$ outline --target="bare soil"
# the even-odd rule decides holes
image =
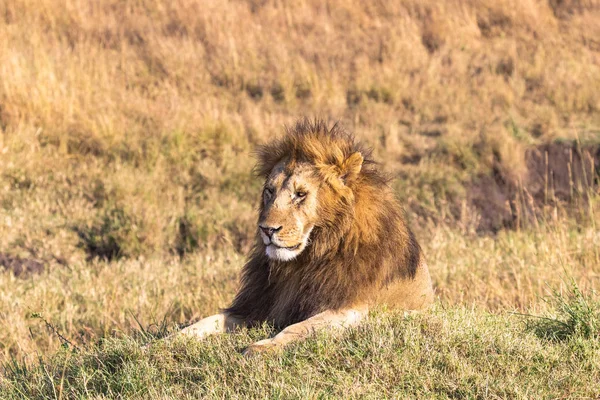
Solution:
[[[587,202],[591,193],[598,192],[600,175],[600,145],[580,147],[571,143],[558,142],[535,147],[527,150],[525,156],[527,170],[521,181],[509,178],[503,174],[499,168],[492,168],[491,175],[480,175],[475,178],[469,188],[469,201],[472,207],[477,210],[481,217],[477,231],[494,233],[503,228],[515,228],[532,221],[550,207],[560,206],[567,210],[581,210],[586,208],[579,206]]]

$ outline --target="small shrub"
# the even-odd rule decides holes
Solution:
[[[528,330],[532,331],[539,337],[554,341],[560,341],[567,340],[574,337],[580,337],[586,339],[596,339],[600,338],[600,301],[592,295],[583,293],[574,281],[570,285],[570,290],[566,295],[556,290],[554,290],[549,300],[556,308],[558,315],[554,317],[538,317],[528,322],[527,326]]]
[[[296,98],[302,100],[306,100],[312,97],[312,92],[309,84],[305,82],[300,82],[295,85],[296,91]]]
[[[272,87],[270,92],[272,97],[273,97],[274,101],[280,103],[285,101],[285,90],[283,86],[279,83],[275,83]]]
[[[100,258],[107,260],[112,260],[127,256],[136,256],[139,251],[141,241],[137,234],[136,225],[133,218],[129,215],[120,207],[109,207],[104,213],[95,223],[90,226],[78,226],[74,228],[80,239],[79,246],[83,248],[88,255],[88,259]]]
[[[255,100],[260,100],[263,96],[263,87],[258,83],[248,83],[246,86],[246,91],[251,98]]]
[[[175,239],[174,248],[178,255],[182,257],[187,253],[196,250],[201,242],[206,239],[208,233],[204,227],[198,224],[195,216],[191,215],[188,213],[180,217],[177,222],[177,230]]]

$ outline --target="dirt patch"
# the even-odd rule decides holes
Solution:
[[[38,261],[31,259],[25,259],[9,255],[4,253],[0,253],[0,270],[11,271],[15,276],[24,278],[29,276],[33,274],[38,274],[44,272],[44,264]]]
[[[481,175],[476,177],[468,189],[468,200],[481,216],[478,230],[482,232],[490,232],[494,233],[503,228],[514,228],[530,222],[550,207],[560,206],[567,210],[576,208],[581,210],[581,205],[587,202],[590,193],[598,193],[600,174],[600,145],[580,147],[571,143],[554,143],[540,146],[527,150],[525,157],[527,170],[522,182],[517,182],[503,175],[499,167],[493,167],[491,175]]]

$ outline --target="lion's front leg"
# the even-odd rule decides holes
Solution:
[[[272,338],[262,340],[254,343],[245,349],[243,354],[247,356],[266,351],[271,351],[279,349],[292,342],[304,339],[314,332],[321,329],[328,328],[333,328],[337,330],[356,325],[367,315],[368,311],[366,307],[362,308],[356,308],[333,311],[329,310],[318,314],[301,322],[288,326],[278,334]]]
[[[237,328],[246,326],[243,320],[235,317],[227,313],[220,313],[203,319],[183,329],[180,333],[181,334],[196,336],[201,338],[213,334],[231,332]]]

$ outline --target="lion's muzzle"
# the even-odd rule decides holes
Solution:
[[[261,238],[266,247],[266,253],[269,258],[281,261],[288,261],[293,259],[301,253],[306,247],[310,233],[310,231],[293,240],[284,233],[282,231],[282,226],[275,228],[260,224],[259,226],[259,230]]]

